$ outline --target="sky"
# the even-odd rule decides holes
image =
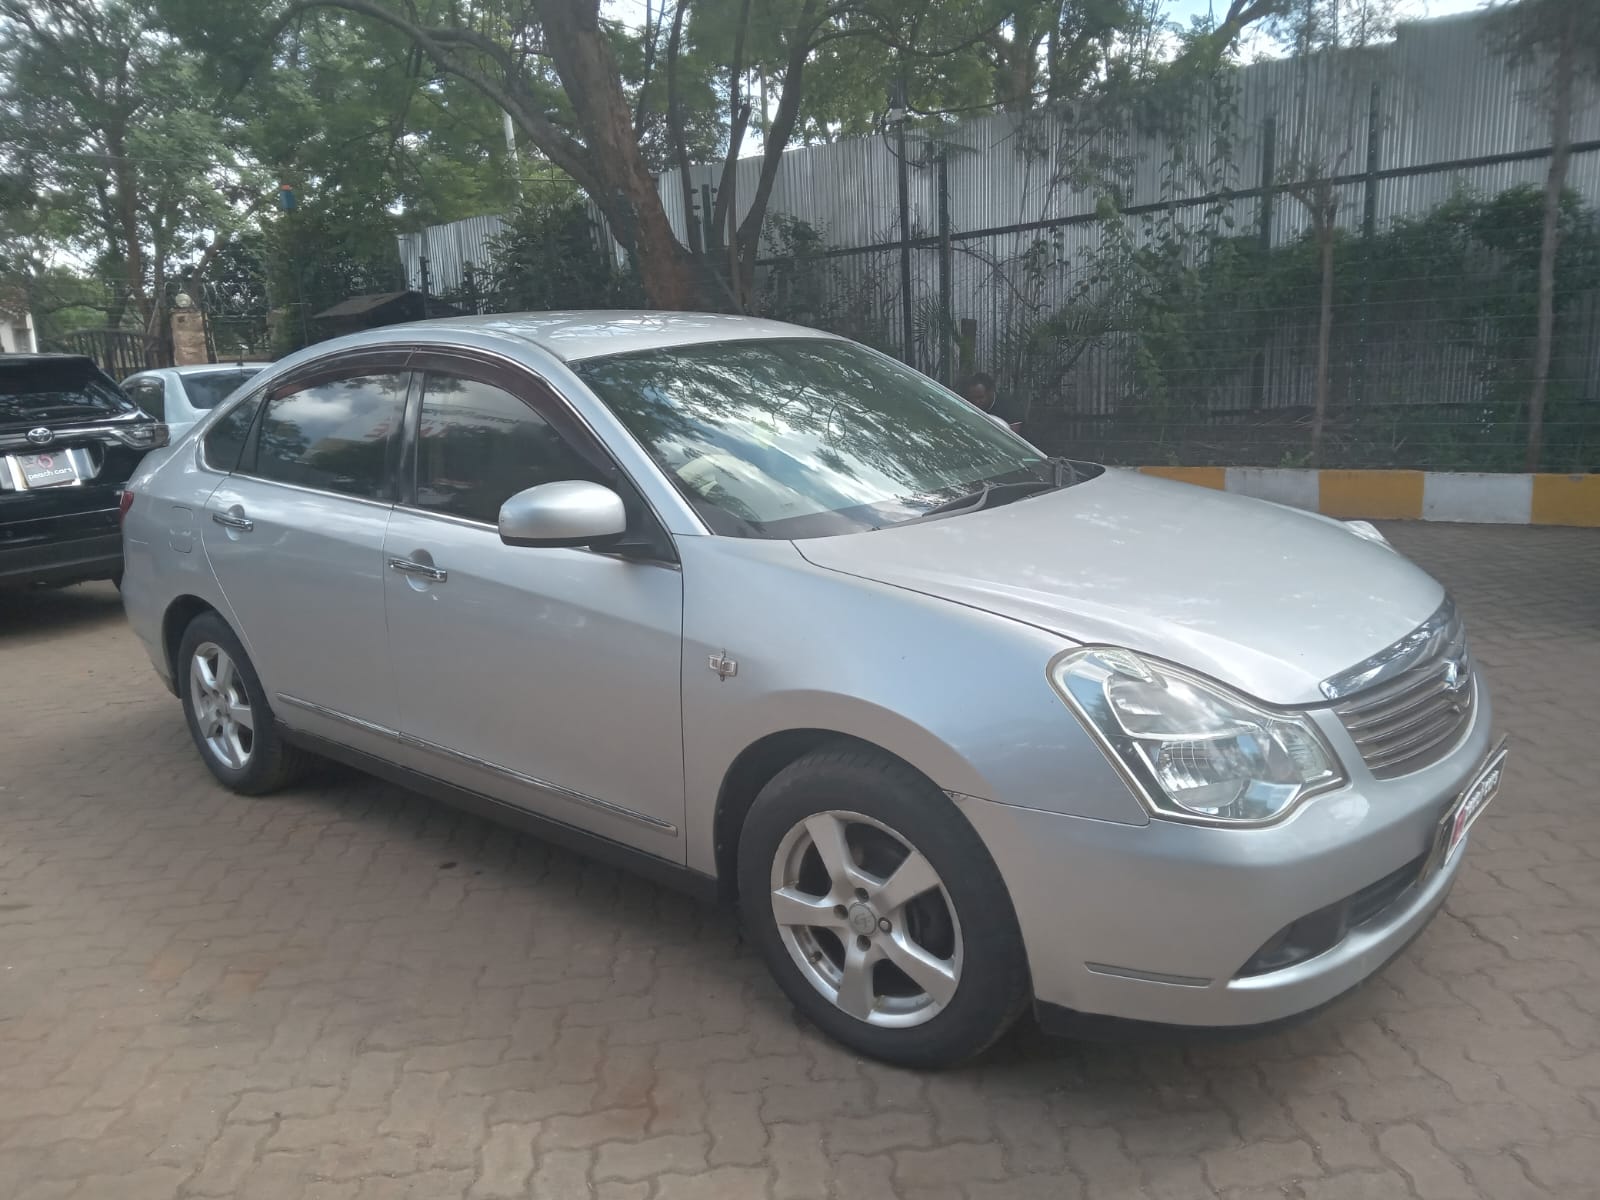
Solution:
[[[1398,14],[1401,19],[1415,20],[1470,11],[1485,7],[1485,0],[1398,0]],[[1227,9],[1227,0],[1169,0],[1168,7],[1171,18],[1186,25],[1191,17],[1211,11],[1220,16]],[[602,0],[604,14],[637,27],[644,24],[645,0]]]
[[[1398,15],[1402,20],[1414,20],[1448,15],[1475,10],[1486,6],[1482,0],[1399,0]],[[1173,18],[1187,24],[1189,17],[1212,11],[1220,17],[1227,7],[1226,0],[1213,4],[1211,0],[1170,0],[1169,10]]]
[[[1395,0],[1394,15],[1397,21],[1411,21],[1475,11],[1488,7],[1489,0]],[[1193,17],[1210,13],[1217,18],[1226,12],[1229,0],[1166,0],[1168,19],[1180,25],[1187,25]],[[646,9],[645,0],[602,0],[602,14],[636,28],[643,27]],[[1263,33],[1247,31],[1239,49],[1241,58],[1246,61],[1261,57],[1273,57],[1282,53],[1281,47]],[[763,151],[759,131],[750,131],[743,145],[742,157],[757,155]],[[660,7],[658,0],[652,0],[652,9],[658,11]]]

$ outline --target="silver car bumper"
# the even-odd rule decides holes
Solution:
[[[1427,861],[1441,818],[1490,751],[1492,715],[1485,696],[1472,728],[1454,752],[1432,767],[1401,779],[1379,782],[1358,770],[1351,786],[1312,801],[1279,825],[1258,829],[1215,829],[1155,820],[1146,825],[1115,824],[963,797],[958,800],[1008,882],[1026,944],[1037,1002],[1082,1013],[1180,1025],[1225,1026],[1267,1023],[1314,1008],[1355,986],[1385,963],[1424,927],[1445,899],[1466,854],[1464,844],[1442,863]],[[1323,913],[1348,914],[1328,947],[1279,968],[1262,955],[1294,922]]]

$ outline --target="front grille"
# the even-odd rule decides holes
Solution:
[[[1378,779],[1390,779],[1418,771],[1440,760],[1457,745],[1472,721],[1476,698],[1471,661],[1461,621],[1453,615],[1425,658],[1398,676],[1336,705],[1334,710],[1353,739],[1371,773]]]

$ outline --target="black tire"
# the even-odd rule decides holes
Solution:
[[[740,906],[745,930],[786,995],[804,1015],[829,1035],[862,1054],[901,1066],[931,1069],[953,1065],[981,1054],[1007,1031],[1023,1010],[1031,991],[1025,952],[1007,888],[995,864],[971,826],[941,790],[899,760],[855,743],[840,742],[814,750],[786,768],[764,787],[748,814],[740,837],[738,863]],[[844,1012],[801,971],[784,940],[770,900],[775,861],[794,827],[813,815],[842,810],[870,818],[927,860],[943,890],[924,894],[953,910],[963,958],[952,997],[932,1016],[907,1027],[885,1028]],[[836,946],[845,954],[839,933],[819,936],[820,949]],[[876,835],[868,827],[846,823],[850,834]],[[867,849],[856,846],[857,866]]]
[[[307,753],[285,742],[277,730],[266,694],[244,648],[223,619],[212,611],[194,617],[181,638],[176,663],[180,696],[191,736],[201,757],[214,776],[227,788],[244,795],[263,795],[285,787],[301,776],[311,760]],[[208,744],[201,730],[190,673],[197,649],[209,643],[221,648],[231,660],[252,712],[251,744],[242,768],[224,762]]]

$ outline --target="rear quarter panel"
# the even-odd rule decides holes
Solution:
[[[181,596],[195,596],[220,612],[249,649],[248,639],[231,612],[207,562],[200,537],[206,502],[222,477],[199,464],[198,443],[190,439],[155,461],[147,461],[128,483],[135,498],[123,521],[124,570],[122,596],[130,625],[140,639],[162,679],[172,685],[162,641],[162,623],[169,606]]]

